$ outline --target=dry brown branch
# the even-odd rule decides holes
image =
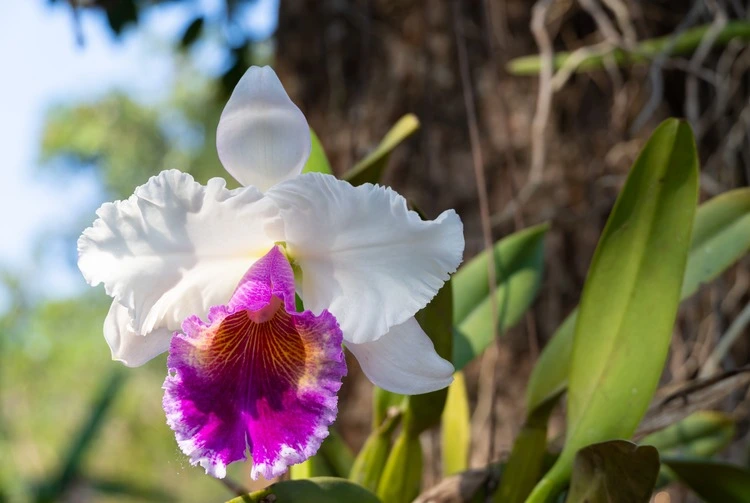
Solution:
[[[709,158],[706,164],[706,170],[711,171],[716,169],[718,173],[718,167],[722,162],[728,164],[733,163],[732,157],[734,157],[743,144],[750,128],[750,96],[749,96],[737,119],[732,126],[726,136],[722,146]]]
[[[617,47],[624,46],[624,42],[621,36],[597,0],[578,0],[578,2],[589,14],[594,20],[599,30],[602,34],[612,45]]]
[[[678,387],[673,386],[664,388],[659,392],[634,436],[636,439],[641,438],[649,433],[662,429],[682,419],[699,410],[707,410],[713,408],[725,398],[735,392],[750,384],[750,365],[707,379],[699,379]]]
[[[549,10],[556,0],[537,0],[532,9],[532,16],[530,28],[539,50],[541,65],[539,79],[539,85],[535,110],[531,125],[531,158],[529,174],[525,183],[517,193],[515,198],[507,204],[500,213],[492,217],[492,226],[498,225],[509,220],[537,190],[542,182],[544,169],[546,161],[546,131],[551,108],[552,100],[555,90],[552,84],[554,69],[553,61],[554,55],[551,38],[546,28],[546,22]]]
[[[610,53],[613,48],[611,41],[604,41],[597,44],[582,47],[573,51],[559,70],[554,75],[551,81],[551,85],[553,92],[557,92],[565,85],[581,63],[590,57],[597,56],[601,56]]]
[[[740,262],[740,267],[738,267],[734,283],[724,297],[722,301],[721,307],[724,312],[735,312],[744,301],[744,297],[749,290],[750,292],[750,275],[749,268],[747,266],[747,259]]]
[[[701,378],[706,378],[714,374],[719,370],[721,363],[729,352],[734,344],[750,323],[750,304],[748,304],[734,320],[725,333],[720,339],[719,343],[703,365],[699,374]]]
[[[446,478],[437,485],[427,490],[414,500],[414,503],[462,503],[471,500],[482,487],[490,484],[496,486],[499,479],[499,468],[496,464],[491,466],[467,471]]]
[[[698,92],[698,80],[696,76],[714,44],[718,35],[728,21],[727,15],[724,9],[714,0],[705,0],[709,8],[714,13],[714,17],[710,26],[690,61],[689,70],[686,81],[686,88],[685,114],[690,123],[694,126],[698,126],[700,114],[700,102]],[[696,139],[700,142],[700,137],[696,132]]]
[[[502,92],[496,92],[499,105],[497,112],[500,116],[509,140],[504,145],[503,152],[507,167],[507,177],[512,201],[516,199],[518,192],[514,177],[517,170],[517,161],[512,147],[515,143],[513,138],[514,133],[506,100]],[[500,72],[498,64],[498,53],[493,35],[496,31],[492,13],[492,2],[485,0],[483,6],[486,20],[487,44],[491,56],[490,60],[494,77],[499,84]],[[525,317],[527,338],[529,349],[529,355],[532,361],[536,361],[539,354],[539,341],[533,314],[530,310]],[[524,217],[521,211],[513,211],[515,229],[519,230],[525,227]],[[494,228],[494,221],[490,223]],[[495,88],[499,91],[499,85]]]
[[[673,335],[670,350],[670,355],[668,367],[673,382],[685,382],[689,377],[685,364],[687,357],[687,345],[685,339],[682,334],[678,332]]]
[[[717,73],[708,68],[701,67],[693,68],[691,64],[691,61],[683,59],[670,59],[663,63],[662,68],[667,69],[675,69],[680,70],[696,79],[701,80],[711,85],[716,86],[719,84],[719,77]]]
[[[666,44],[662,53],[653,60],[649,72],[649,78],[651,85],[651,94],[647,103],[640,112],[634,121],[630,130],[632,134],[641,129],[649,120],[663,101],[664,86],[662,74],[662,68],[673,48],[678,36],[697,22],[703,10],[704,6],[703,2],[698,1],[694,3],[687,15],[679,24],[674,31],[669,44]]]
[[[462,22],[462,14],[459,1],[455,0],[454,5],[454,23],[459,64],[467,123],[469,134],[475,179],[479,205],[484,247],[490,257],[494,257],[493,250],[493,242],[487,186],[484,171],[484,164],[479,137],[479,133],[474,102],[474,97]],[[487,400],[491,402],[496,393],[497,381],[495,373],[497,366],[496,358],[492,358],[493,351],[486,351],[482,358],[482,368],[485,374],[480,376],[480,400]],[[492,308],[493,330],[493,340],[498,344],[498,309],[496,303],[496,274],[495,261],[491,259],[487,263],[488,283]],[[494,455],[494,435],[491,433],[487,462],[489,463]],[[490,418],[490,431],[494,432],[495,428],[494,421],[495,417],[491,409]]]
[[[626,48],[631,49],[636,46],[637,38],[636,31],[632,23],[630,11],[626,5],[620,0],[602,0],[603,2],[614,14],[623,37],[623,43]]]
[[[732,40],[728,45],[719,58],[717,63],[715,72],[716,78],[713,84],[716,88],[715,97],[713,101],[699,121],[694,126],[696,136],[700,138],[717,121],[721,118],[726,111],[732,95],[732,88],[733,82],[731,73],[733,65],[736,63],[741,64],[742,59],[749,60],[740,56],[746,49],[745,43],[737,40]]]
[[[554,91],[551,85],[553,73],[553,49],[551,39],[546,29],[545,24],[548,9],[553,4],[554,0],[537,0],[532,9],[531,31],[539,49],[541,65],[538,94],[535,113],[532,121],[531,154],[531,167],[527,184],[521,192],[528,191],[527,187],[532,187],[541,181],[546,159],[545,135]]]

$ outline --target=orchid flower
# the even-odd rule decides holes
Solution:
[[[84,231],[78,242],[79,267],[90,286],[102,284],[113,301],[103,328],[114,359],[136,367],[169,350],[163,406],[181,450],[213,476],[224,477],[228,463],[253,457],[252,477],[272,478],[315,453],[337,414],[337,393],[346,370],[341,342],[353,353],[368,378],[382,388],[402,394],[419,394],[443,388],[452,381],[453,366],[439,356],[413,315],[425,307],[462,260],[464,244],[462,224],[454,210],[445,211],[435,221],[424,221],[407,207],[405,199],[390,188],[369,184],[355,187],[332,176],[316,173],[300,174],[311,151],[310,131],[304,115],[292,102],[271,68],[251,67],[241,79],[222,113],[217,132],[217,149],[224,168],[245,187],[229,190],[221,178],[210,179],[205,187],[177,169],[164,171],[136,189],[129,199],[101,205],[93,226]],[[297,313],[294,294],[299,295],[307,311]]]

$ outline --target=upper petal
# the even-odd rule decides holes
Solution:
[[[306,307],[317,313],[327,308],[339,321],[346,341],[360,343],[377,340],[391,328],[404,322],[426,305],[461,262],[464,248],[463,228],[460,218],[453,210],[445,211],[435,221],[422,221],[418,214],[407,209],[406,200],[392,189],[370,184],[354,187],[329,175],[309,173],[275,186],[266,195],[278,204],[284,224],[287,249],[303,271],[301,294]]]
[[[87,281],[93,286],[104,282],[105,291],[127,308],[134,333],[145,334],[160,328],[178,330],[183,319],[194,313],[206,313],[210,306],[227,302],[245,271],[279,239],[280,222],[274,205],[253,188],[226,190],[224,180],[211,179],[207,186],[201,186],[189,175],[173,170],[162,172],[137,189],[128,200],[104,204],[97,212],[98,218],[91,227],[84,231],[78,242],[79,267]]]
[[[453,365],[438,355],[432,342],[419,325],[415,318],[411,318],[404,323],[394,327],[385,335],[376,341],[359,344],[347,343],[346,347],[354,354],[366,376],[376,385],[391,392],[410,395],[426,393],[444,388],[452,382],[454,369]]]
[[[111,350],[112,359],[121,362],[130,368],[140,366],[162,353],[168,350],[172,334],[171,330],[163,329],[157,329],[147,335],[138,335],[130,328],[131,322],[127,309],[115,300],[111,306],[104,323],[104,336]]]
[[[308,124],[303,114],[288,96],[274,71],[269,67],[252,66],[241,78],[222,113],[217,132],[217,148],[219,157],[226,170],[237,180],[245,186],[254,186],[264,191],[279,182],[300,174],[311,151],[311,139]]]

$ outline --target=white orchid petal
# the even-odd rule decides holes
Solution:
[[[121,362],[130,368],[140,366],[162,353],[168,350],[172,335],[172,331],[165,329],[158,329],[146,335],[137,335],[130,327],[131,322],[127,309],[116,301],[113,301],[104,323],[104,336],[111,350],[112,359]]]
[[[266,190],[281,181],[300,174],[311,151],[311,138],[308,124],[303,114],[288,96],[274,71],[269,67],[252,66],[241,78],[222,113],[217,132],[217,148],[219,157],[226,170],[237,180],[245,186],[253,186]]]
[[[178,331],[183,319],[192,314],[204,315],[211,306],[226,303],[237,284],[252,263],[266,253],[280,237],[280,223],[274,205],[253,188],[226,190],[224,181],[218,178],[210,180],[207,186],[200,185],[189,175],[171,169],[153,177],[127,200],[104,204],[97,212],[98,218],[90,228],[86,229],[78,241],[79,267],[88,283],[94,286],[102,282],[107,293],[127,308],[136,333],[145,334],[161,328]]]
[[[303,272],[301,294],[306,308],[318,313],[327,308],[339,321],[346,341],[359,344],[376,340],[394,326],[403,323],[426,305],[461,262],[464,246],[463,229],[460,217],[452,210],[444,212],[434,221],[422,221],[416,212],[407,210],[406,200],[391,189],[369,184],[354,187],[329,175],[308,173],[282,183],[272,188],[266,195],[277,203],[284,223],[287,248]]]
[[[347,343],[346,347],[354,354],[366,376],[377,386],[392,392],[409,395],[426,393],[444,388],[452,382],[454,369],[453,365],[438,355],[432,342],[413,317],[402,324],[392,327],[387,334],[375,341],[362,344]]]

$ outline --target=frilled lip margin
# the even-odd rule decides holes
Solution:
[[[312,312],[295,312],[294,280],[291,267],[280,247],[274,246],[264,257],[254,264],[244,276],[228,304],[211,308],[207,323],[193,315],[183,322],[183,333],[176,333],[171,341],[163,402],[168,424],[175,432],[178,444],[194,466],[199,464],[212,476],[224,478],[227,464],[246,459],[248,451],[253,461],[251,476],[269,479],[284,473],[289,465],[302,462],[317,452],[337,414],[337,393],[346,370],[342,346],[342,333],[334,316],[326,310],[316,317]]]

